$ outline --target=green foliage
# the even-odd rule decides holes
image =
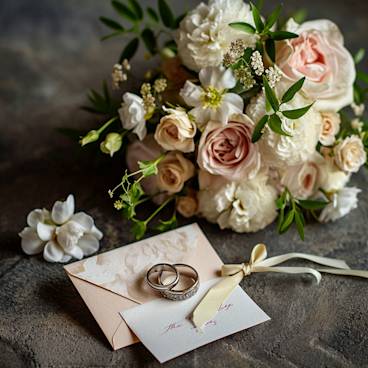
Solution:
[[[291,194],[287,187],[283,192],[276,201],[276,206],[279,210],[279,214],[277,226],[279,234],[282,234],[288,231],[295,222],[298,233],[301,239],[304,240],[305,215],[311,214],[316,217],[315,211],[322,210],[329,202],[325,201],[315,200],[302,200],[294,198]]]
[[[277,134],[289,136],[282,128],[282,122],[279,115],[280,113],[288,119],[299,119],[307,113],[313,104],[308,105],[301,108],[290,110],[281,110],[280,108],[286,103],[290,102],[300,90],[302,88],[305,78],[301,79],[292,85],[283,95],[280,102],[277,97],[276,94],[270,86],[267,79],[263,74],[263,84],[265,89],[266,105],[266,111],[273,110],[271,114],[267,114],[259,121],[254,130],[252,137],[252,142],[257,142],[262,137],[266,124],[268,124],[269,128]]]
[[[172,11],[166,0],[158,0],[158,7],[160,16],[162,21],[165,26],[171,29],[175,29],[175,19]]]
[[[244,22],[232,22],[234,23],[230,23],[229,26],[234,29],[245,32],[246,33],[253,34],[257,31],[256,30],[253,26],[248,23]]]

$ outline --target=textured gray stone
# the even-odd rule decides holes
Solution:
[[[34,207],[48,207],[57,199],[72,193],[76,194],[78,208],[92,214],[105,234],[101,252],[134,241],[126,225],[112,208],[106,192],[120,177],[122,168],[118,157],[111,160],[90,151],[82,151],[72,142],[57,132],[56,127],[71,127],[87,129],[96,125],[98,121],[78,108],[84,102],[86,88],[99,86],[101,80],[109,75],[112,64],[120,52],[122,40],[115,39],[102,44],[97,39],[105,31],[96,19],[100,15],[113,15],[108,1],[5,0],[0,3],[0,109],[1,113],[0,156],[0,367],[149,367],[160,366],[141,344],[113,352],[90,313],[66,276],[61,265],[48,264],[39,257],[28,257],[21,253],[17,233],[24,225],[27,212]],[[269,322],[226,338],[187,354],[166,364],[171,367],[361,367],[368,366],[367,332],[368,328],[368,282],[359,279],[324,276],[319,287],[308,277],[271,274],[256,274],[244,280],[241,284],[249,294],[273,319]],[[224,262],[238,262],[247,258],[253,245],[261,241],[267,243],[270,255],[292,251],[301,251],[345,259],[352,267],[368,268],[367,222],[368,218],[368,193],[364,190],[360,197],[360,207],[343,220],[324,226],[308,225],[306,242],[300,241],[294,230],[282,237],[276,235],[274,225],[257,234],[241,235],[219,229],[200,220],[201,226]],[[284,2],[287,11],[309,6],[311,18],[327,17],[337,22],[345,33],[348,47],[353,51],[367,46],[368,3],[361,1],[288,1]],[[353,179],[352,183],[366,190],[368,179],[367,172],[363,171]],[[143,70],[143,57],[138,57],[134,65],[137,71]],[[196,2],[187,0],[186,5],[189,9]],[[146,5],[152,1],[140,1]]]

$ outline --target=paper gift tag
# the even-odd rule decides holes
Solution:
[[[201,331],[196,329],[188,318],[198,303],[208,290],[218,279],[207,281],[202,285],[196,295],[186,301],[173,301],[161,298],[133,308],[120,313],[128,325],[152,354],[162,363],[211,342],[266,321],[270,319],[244,291],[238,286],[222,306],[214,319],[208,322]]]

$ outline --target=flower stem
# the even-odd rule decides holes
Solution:
[[[171,196],[156,209],[148,218],[144,221],[146,225],[164,208],[169,202],[175,198],[175,196]]]
[[[114,117],[109,120],[97,130],[97,133],[100,134],[108,127],[114,122],[118,119],[118,116],[116,116]]]

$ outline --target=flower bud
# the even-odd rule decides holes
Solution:
[[[108,133],[104,141],[100,143],[100,148],[103,153],[110,154],[111,158],[113,156],[115,152],[119,151],[122,145],[122,138],[121,134],[112,132],[114,133]]]
[[[85,136],[81,138],[79,142],[82,145],[80,146],[84,146],[95,141],[99,139],[99,133],[95,130],[90,130]]]
[[[162,49],[160,53],[162,58],[166,59],[169,58],[174,58],[176,55],[174,51],[167,47],[166,47]]]

